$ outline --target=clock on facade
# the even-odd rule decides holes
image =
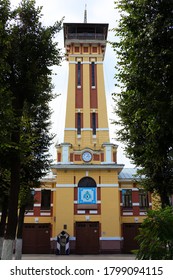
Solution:
[[[82,160],[86,162],[88,162],[92,160],[92,154],[89,152],[87,151],[83,153],[82,156]]]

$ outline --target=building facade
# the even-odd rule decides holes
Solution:
[[[64,23],[64,44],[66,51],[66,58],[69,65],[69,73],[64,138],[64,142],[56,145],[57,155],[57,163],[52,166],[53,178],[42,179],[42,187],[35,190],[35,200],[34,207],[28,210],[25,216],[24,237],[24,252],[48,253],[56,251],[56,236],[63,231],[68,232],[70,243],[70,252],[80,254],[118,253],[123,252],[128,252],[138,247],[133,237],[137,234],[139,226],[145,217],[146,211],[151,205],[151,197],[138,186],[137,178],[133,176],[136,170],[124,168],[124,163],[117,163],[117,145],[110,142],[107,112],[103,65],[106,47],[108,24],[85,23]]]

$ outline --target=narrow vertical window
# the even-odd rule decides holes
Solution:
[[[95,64],[93,61],[91,64],[91,86],[94,87],[95,87]]]
[[[93,135],[96,135],[96,113],[92,113],[92,123]]]
[[[81,113],[77,113],[77,134],[80,135],[81,133]]]
[[[27,208],[25,209],[29,211],[30,209],[30,211],[33,210],[34,204],[34,197],[35,191],[32,189],[28,195],[26,207]]]
[[[81,86],[81,62],[78,62],[77,67],[77,86]]]
[[[132,190],[127,190],[123,189],[122,192],[122,198],[123,208],[128,209],[128,208],[132,208]]]
[[[142,208],[148,208],[149,207],[148,196],[147,192],[144,190],[139,190],[139,207]]]
[[[50,210],[51,198],[51,191],[49,190],[42,190],[41,193],[41,210]]]

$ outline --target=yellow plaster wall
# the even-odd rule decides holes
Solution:
[[[46,216],[25,216],[24,221],[24,223],[35,223],[37,222],[35,222],[35,218],[38,218],[38,222],[37,223],[48,223],[52,223],[53,221],[53,217],[51,216],[52,217]]]
[[[142,223],[144,221],[145,217],[141,216],[132,216],[130,217],[121,217],[121,223],[135,223],[135,218],[138,218],[138,223]]]
[[[99,116],[98,114],[99,127],[102,128],[108,128],[107,108],[106,101],[105,90],[104,79],[103,68],[103,64],[97,64],[97,78],[98,84],[97,82],[98,94],[98,108]]]
[[[109,136],[109,131],[104,131],[100,130],[100,132],[98,129],[97,134],[97,140],[99,145],[101,145],[105,142],[109,142],[110,141]]]
[[[116,171],[114,170],[104,170],[106,171],[102,172],[101,181],[102,184],[107,184],[105,183],[110,184],[118,184],[118,176]]]
[[[110,188],[106,187],[108,188],[102,188],[101,191],[101,223],[102,223],[101,227],[102,235],[105,237],[115,237],[113,236],[119,237],[121,236],[120,219],[120,206],[119,208],[120,203],[119,198],[119,194],[118,189],[114,188]],[[111,204],[110,202],[111,200]]]
[[[57,188],[56,195],[56,204],[57,204],[55,216],[56,218],[56,223],[55,232],[54,234],[56,235],[61,232],[64,228],[64,225],[67,225],[67,227],[66,231],[72,236],[74,235],[73,230],[74,224],[73,220],[74,206],[74,189],[72,188]]]
[[[58,171],[57,182],[57,184],[73,184],[74,182],[74,172],[70,170],[61,170],[63,171]]]
[[[75,128],[75,113],[74,115],[75,109],[75,68],[76,64],[72,63],[73,64],[69,64],[69,76],[68,83],[67,98],[66,111],[67,113],[66,113],[65,128]],[[66,133],[69,134],[69,133],[72,134],[68,131],[65,131],[64,138],[64,142],[69,142],[73,144],[73,142],[71,140],[73,140],[73,139],[70,140],[68,135],[66,137]],[[70,61],[73,61],[75,59],[70,59]]]
[[[85,215],[76,215],[74,216],[74,220],[75,222],[86,221],[86,216],[90,217],[89,218],[88,222],[89,221],[93,222],[96,221],[101,222],[101,216],[99,215],[93,215],[87,214]]]
[[[73,144],[74,145],[75,145],[76,139],[76,135],[77,133],[75,129],[74,130],[70,131],[72,130],[65,130],[64,133],[64,142]],[[70,122],[67,117],[66,120],[68,120],[68,124]],[[75,122],[75,120],[71,120],[74,122]],[[70,123],[69,126],[70,128]],[[75,126],[74,124],[73,127]],[[71,112],[71,109],[70,110]]]

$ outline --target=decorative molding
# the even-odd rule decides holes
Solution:
[[[106,241],[110,241],[108,240],[112,241],[113,240],[117,241],[121,241],[125,238],[121,237],[100,237],[100,240],[103,241],[103,240]]]
[[[132,203],[132,206],[139,206],[139,203]]]
[[[41,211],[40,216],[51,216],[51,212],[47,213],[46,212],[42,212]]]
[[[85,214],[86,211],[84,210],[79,210],[78,209],[77,214]]]
[[[119,184],[97,184],[97,187],[109,187],[107,188],[112,187],[119,187]]]
[[[28,212],[24,214],[26,215],[24,216],[34,216],[34,212]]]
[[[92,128],[81,128],[81,131],[92,131]]]
[[[69,64],[77,64],[79,62],[75,61],[69,61]]]
[[[96,169],[95,170],[99,169],[99,170],[103,169],[106,170],[104,169],[109,170],[109,169],[118,170],[122,170],[122,169],[124,166],[124,164],[117,164],[113,163],[111,164],[105,163],[101,165],[99,164],[69,164],[71,163],[66,164],[62,164],[56,163],[58,164],[53,164],[51,167],[51,169],[58,169],[58,170],[62,169],[69,170],[71,169],[76,170],[74,169],[80,170],[78,169],[88,170],[92,169],[92,170]]]
[[[58,187],[61,188],[59,187],[63,188],[61,187],[66,188],[72,188],[77,187],[77,184],[56,184],[57,189]]]
[[[139,191],[139,189],[138,188],[134,188],[129,186],[128,188],[124,188],[126,187],[122,188],[124,187],[119,188],[119,191],[126,190]]]
[[[133,214],[133,212],[123,212],[123,216],[132,216]]]
[[[147,214],[147,212],[140,212],[140,216],[146,216]]]
[[[77,128],[66,128],[63,130],[68,131],[77,131]]]
[[[34,203],[34,207],[41,207],[41,203]]]
[[[91,210],[90,209],[89,214],[98,214],[98,211],[96,210]]]
[[[96,131],[109,131],[109,128],[96,128]]]

